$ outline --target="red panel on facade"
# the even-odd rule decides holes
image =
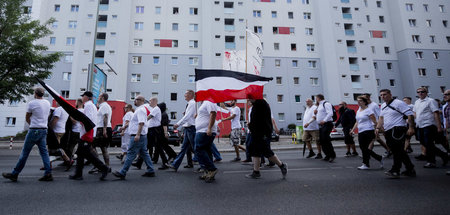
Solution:
[[[278,27],[279,33],[280,34],[290,34],[290,28],[288,27]]]
[[[383,38],[383,31],[372,31],[372,37],[375,38]]]
[[[162,39],[160,41],[160,47],[172,47],[172,40],[168,40]]]

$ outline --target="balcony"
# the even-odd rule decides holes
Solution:
[[[225,29],[224,30],[228,32],[234,32],[235,30],[235,26],[233,25],[225,25]]]
[[[107,21],[98,21],[97,26],[99,28],[106,28],[107,26]]]
[[[357,48],[353,46],[349,46],[351,47],[347,47],[348,53],[356,53],[357,52]]]
[[[343,3],[349,3],[351,1],[349,0],[340,0],[342,4]]]
[[[350,13],[343,13],[343,18],[346,19],[352,19],[352,14]]]
[[[109,5],[107,4],[100,4],[99,6],[99,10],[102,11],[107,11],[109,9]]]
[[[359,70],[359,65],[357,64],[350,64],[350,70],[353,71],[359,71],[360,69]]]
[[[345,30],[345,35],[350,36],[354,36],[354,30]]]
[[[103,46],[105,45],[105,39],[96,39],[96,45]]]
[[[225,42],[225,48],[228,49],[236,49],[236,43],[234,42]]]
[[[104,58],[95,58],[94,60],[94,64],[103,64],[104,62]]]
[[[356,88],[357,89],[362,88],[362,86],[360,82],[352,82],[352,88]]]
[[[224,13],[227,14],[233,14],[234,12],[234,8],[224,8]]]

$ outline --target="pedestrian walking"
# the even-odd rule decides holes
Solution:
[[[240,151],[240,149],[245,152],[246,149],[242,146],[240,144],[241,126],[240,122],[241,112],[240,108],[236,105],[237,101],[238,100],[232,100],[231,103],[231,107],[227,108],[223,105],[223,109],[229,110],[230,114],[231,115],[227,117],[220,120],[219,123],[225,121],[229,120],[231,121],[231,125],[230,140],[231,144],[234,148],[235,150],[236,156],[232,161],[232,162],[236,162],[241,161],[239,149]]]
[[[74,151],[75,146],[79,144],[81,140],[80,139],[80,134],[82,127],[81,123],[80,122],[75,120],[71,117],[69,117],[72,123],[72,127],[71,132],[69,136],[69,141],[68,145],[67,154],[71,159],[73,159]],[[82,99],[80,97],[76,102],[76,107],[78,111],[83,112],[84,108]]]
[[[99,147],[101,149],[103,158],[105,163],[109,168],[110,164],[110,160],[109,155],[108,148],[112,141],[112,127],[111,122],[112,114],[112,110],[111,106],[107,102],[109,97],[107,93],[103,93],[99,96],[98,100],[99,110],[98,108],[96,119],[97,119],[96,124],[97,129],[96,134],[94,141],[94,146],[93,148],[97,155],[96,147]],[[95,168],[89,172],[94,172],[99,171]]]
[[[43,99],[44,93],[44,88],[36,88],[34,91],[34,100],[30,101],[27,105],[26,121],[29,125],[29,129],[26,136],[23,148],[18,161],[15,167],[11,173],[2,173],[2,176],[12,181],[17,181],[19,175],[23,169],[25,165],[29,155],[34,145],[37,145],[38,147],[41,158],[44,164],[44,170],[45,168],[44,176],[39,179],[39,181],[53,181],[52,170],[50,164],[49,155],[46,146],[46,138],[48,126],[48,118],[50,111],[50,104],[47,100]]]
[[[122,126],[119,130],[121,137],[121,148],[122,152],[119,156],[118,158],[120,159],[122,164],[124,163],[128,149],[129,144],[130,140],[129,125],[129,123],[134,113],[134,112],[133,108],[131,104],[126,104],[124,108],[125,115],[124,115],[122,120],[123,120]]]
[[[50,126],[54,133],[56,137],[58,148],[58,153],[62,158],[64,161],[63,165],[67,167],[67,171],[73,164],[73,160],[67,155],[65,151],[62,143],[62,139],[66,132],[66,124],[69,117],[68,113],[57,103],[57,107],[54,111],[50,122]]]
[[[166,103],[162,102],[157,105],[160,108],[161,112],[161,125],[159,129],[161,130],[162,135],[158,136],[162,139],[158,140],[161,144],[163,150],[168,157],[168,161],[167,165],[173,161],[176,157],[177,155],[175,151],[169,146],[169,144],[168,137],[169,139],[168,127],[170,122],[169,117],[166,111],[167,109]]]
[[[327,102],[322,94],[319,94],[315,97],[318,104],[318,107],[316,111],[316,118],[319,124],[319,137],[321,146],[323,151],[325,155],[324,161],[332,162],[336,159],[336,154],[333,146],[331,141],[330,134],[333,128],[333,107],[331,103]]]
[[[346,102],[342,101],[339,105],[339,111],[340,115],[337,121],[336,122],[335,127],[337,127],[341,124],[343,128],[344,137],[344,141],[346,145],[347,151],[345,156],[347,157],[354,156],[358,156],[358,154],[356,150],[355,143],[353,137],[354,136],[350,134],[350,131],[353,127],[356,121],[355,114],[354,110],[348,108]],[[350,153],[350,149],[352,149],[352,153]]]
[[[404,149],[405,139],[406,135],[414,135],[414,126],[413,113],[404,102],[393,98],[390,89],[382,89],[380,92],[380,96],[384,102],[381,107],[381,111],[375,132],[377,133],[384,132],[387,144],[392,151],[394,161],[391,169],[384,174],[392,178],[400,178],[400,172],[403,163],[407,169],[401,173],[401,174],[410,177],[415,177],[416,173],[409,157],[407,153]],[[409,127],[407,127],[406,118],[408,119]]]
[[[377,122],[378,122],[381,110],[379,105],[371,100],[371,94],[367,93],[366,93],[362,95],[367,99],[369,103],[368,107],[373,111],[377,120]],[[375,141],[379,143],[382,147],[386,149],[385,153],[384,154],[385,157],[389,157],[393,154],[392,153],[385,141],[380,137],[381,133],[377,133],[376,136],[375,140],[370,144],[369,149],[373,150],[374,145]]]
[[[303,130],[302,141],[304,141],[309,150],[309,153],[307,157],[308,158],[314,157],[316,155],[315,159],[322,159],[321,148],[319,138],[319,126],[314,113],[315,110],[317,110],[317,105],[314,105],[313,100],[308,98],[306,101],[306,108],[304,113],[303,124]],[[312,145],[313,140],[317,147],[318,152],[317,156],[313,150]]]
[[[412,153],[413,151],[411,147],[410,143],[412,136],[407,135],[405,141],[405,149],[407,152],[408,153]],[[412,111],[413,110],[414,106],[412,103],[412,98],[410,97],[404,97],[403,99],[403,103],[404,101]],[[424,151],[423,145],[422,147],[422,153],[425,154]]]

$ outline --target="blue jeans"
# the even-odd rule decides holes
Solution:
[[[203,132],[197,132],[195,136],[195,142],[196,148],[195,152],[197,156],[199,164],[200,164],[201,168],[210,171],[216,170],[217,169],[214,164],[212,158],[212,147],[215,136],[215,132],[210,136]]]
[[[18,161],[15,168],[13,169],[12,174],[16,175],[20,173],[23,169],[30,153],[32,149],[35,144],[37,145],[44,165],[45,173],[46,174],[51,174],[51,170],[49,156],[47,149],[46,144],[47,129],[29,129],[28,133],[27,133],[22,151]]]
[[[178,169],[181,164],[186,153],[190,153],[188,155],[188,163],[189,165],[193,165],[192,162],[192,157],[191,159],[189,155],[191,152],[191,151],[193,148],[196,130],[194,125],[189,127],[185,127],[184,130],[184,136],[183,143],[181,149],[181,150],[175,159],[172,163],[172,165],[176,168],[174,169]]]
[[[211,151],[214,158],[218,160],[222,160],[222,159],[221,155],[216,146],[213,142],[211,146]],[[198,160],[196,150],[196,145],[194,140],[194,144],[193,148],[194,152],[194,156],[193,161],[198,162]]]
[[[145,135],[141,135],[139,141],[137,142],[134,141],[135,136],[130,136],[130,142],[128,148],[126,159],[126,160],[123,167],[120,171],[121,175],[126,175],[126,173],[129,169],[133,161],[136,157],[138,153],[139,153],[141,157],[143,157],[145,164],[146,162],[147,168],[147,172],[151,173],[154,172],[153,165],[148,152],[147,147],[147,136]]]

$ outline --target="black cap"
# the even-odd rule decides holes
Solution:
[[[81,96],[93,97],[93,93],[91,91],[87,91],[85,92],[80,96],[83,97]]]

